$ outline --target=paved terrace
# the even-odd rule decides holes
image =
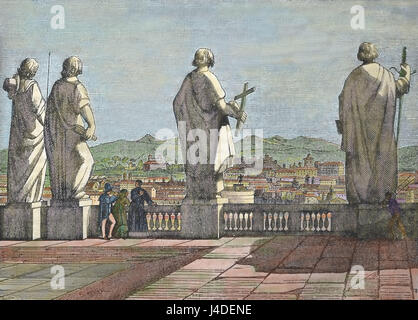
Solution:
[[[370,241],[326,235],[322,236],[282,236],[253,238],[222,238],[218,240],[173,240],[151,239],[106,240],[92,239],[77,241],[0,241],[0,299],[223,299],[268,299],[272,300],[295,299],[418,299],[418,240],[391,241],[387,240],[374,240]],[[63,266],[65,271],[65,289],[53,290],[51,286],[51,267],[58,264]],[[365,289],[352,289],[350,269],[354,265],[362,265],[365,270]]]

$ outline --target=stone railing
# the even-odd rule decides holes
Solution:
[[[208,226],[213,228],[218,236],[231,236],[278,235],[283,234],[304,235],[337,234],[365,238],[383,238],[388,237],[388,226],[390,215],[387,208],[378,205],[316,204],[226,204],[220,205],[218,211],[212,211],[213,217]],[[205,212],[200,212],[192,205],[187,215],[182,206],[176,205],[160,205],[156,206],[145,206],[145,214],[148,231],[138,233],[130,232],[129,236],[135,238],[195,238],[189,232],[203,230],[202,218],[207,216]],[[407,233],[409,238],[418,238],[418,204],[400,204],[402,212],[401,218],[406,228]],[[99,236],[99,225],[98,220],[99,206],[92,205],[86,212],[86,233],[88,238],[95,238]],[[41,211],[41,239],[46,239],[44,229],[44,220],[49,208],[48,206]],[[0,207],[0,218],[4,215],[5,207]],[[4,219],[0,219],[0,229],[4,230]],[[216,238],[215,234],[209,238]]]
[[[163,205],[165,206],[161,206],[154,207],[147,207],[146,212],[147,230],[152,233],[161,232],[177,232],[181,231],[182,225],[181,214],[180,210],[177,206]]]
[[[240,235],[286,233],[299,234],[318,234],[334,232],[350,234],[354,233],[356,229],[356,210],[349,206],[345,205],[302,205],[298,204],[292,205],[248,204],[224,204],[222,212],[222,227],[223,235]]]
[[[129,236],[135,238],[157,237],[166,238],[176,238],[182,229],[182,216],[180,210],[180,206],[171,205],[146,206],[144,207],[145,211],[145,216],[147,223],[147,232],[129,232]],[[99,206],[92,206],[89,225],[89,237],[95,237],[99,236],[98,229],[98,220]]]

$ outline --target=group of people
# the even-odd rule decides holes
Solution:
[[[47,101],[43,98],[39,85],[34,79],[40,65],[33,57],[23,60],[15,75],[4,80],[3,87],[12,101],[12,115],[8,154],[8,202],[37,202],[41,200],[45,178],[47,161],[49,165],[50,180],[52,195],[54,200],[67,200],[88,198],[84,190],[92,171],[94,161],[86,141],[95,138],[95,122],[87,90],[77,77],[82,74],[82,61],[77,57],[73,56],[64,60],[60,79],[55,82]]]
[[[155,205],[151,198],[146,190],[142,188],[142,180],[136,180],[135,187],[131,192],[131,202],[128,198],[128,190],[124,189],[120,190],[117,196],[113,193],[113,189],[110,183],[106,183],[104,187],[104,192],[99,198],[99,212],[98,227],[101,234],[101,238],[108,240],[114,237],[118,238],[127,239],[129,231],[134,232],[143,232],[147,231],[147,225],[144,207],[145,203],[149,205]],[[106,234],[108,221],[110,225],[106,236]]]

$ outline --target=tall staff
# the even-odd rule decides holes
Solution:
[[[402,94],[399,98],[399,108],[398,115],[397,128],[396,141],[396,145],[398,146],[400,130],[401,120],[402,111],[403,99],[404,94]],[[405,47],[403,47],[402,54],[402,65],[406,64],[407,54],[407,48]],[[400,77],[405,77],[405,71],[401,68],[400,72],[399,70],[398,72]],[[416,73],[416,70],[415,70],[411,72],[411,76],[412,75]],[[409,91],[409,87],[408,85],[408,89],[406,93],[410,92]]]
[[[46,98],[46,104],[48,103],[49,91],[49,83],[50,71],[51,57],[51,53],[50,51],[48,55],[48,59],[47,76],[47,84],[46,88],[47,93]]]

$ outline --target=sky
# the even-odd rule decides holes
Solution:
[[[0,23],[0,78],[12,77],[23,58],[34,57],[41,64],[36,79],[46,97],[48,52],[51,52],[50,87],[59,78],[63,60],[69,56],[78,55],[84,63],[84,70],[80,78],[89,92],[96,120],[98,141],[90,145],[122,139],[136,140],[148,133],[155,135],[160,129],[167,128],[176,131],[172,102],[186,74],[193,69],[191,65],[194,53],[200,47],[211,48],[215,56],[214,71],[230,99],[241,92],[244,81],[257,88],[256,92],[248,97],[246,111],[249,116],[244,128],[263,129],[264,137],[279,135],[286,138],[301,136],[318,137],[339,144],[341,139],[336,130],[335,121],[338,117],[338,96],[348,75],[359,63],[356,58],[358,46],[363,40],[375,43],[381,53],[377,61],[387,67],[399,67],[402,47],[408,47],[408,63],[413,67],[418,65],[418,1],[345,1],[213,0],[150,0],[146,1],[130,0],[70,0],[52,1],[30,0],[1,0]],[[413,78],[410,93],[404,100],[400,141],[401,146],[418,145],[418,88]],[[4,91],[0,92],[0,149],[7,148],[12,104]],[[353,5],[362,5],[365,10],[365,30],[353,30],[350,23],[353,16],[349,11]],[[61,4],[65,11],[65,29],[51,29],[51,6]]]

